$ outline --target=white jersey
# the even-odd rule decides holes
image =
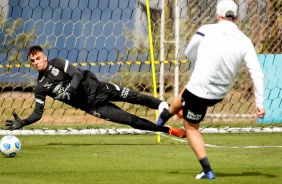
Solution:
[[[204,25],[198,29],[197,33],[193,36],[186,49],[185,54],[190,61],[195,62],[195,67],[190,79],[186,87],[190,92],[199,97],[206,99],[223,99],[230,90],[234,84],[236,76],[238,73],[243,60],[249,71],[254,84],[255,90],[256,103],[257,107],[263,107],[264,97],[264,88],[263,79],[264,77],[253,45],[250,39],[238,29],[237,25],[229,21],[223,20],[216,24]]]

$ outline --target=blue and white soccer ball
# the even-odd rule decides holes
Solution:
[[[19,139],[16,136],[12,135],[5,135],[0,141],[0,151],[4,156],[9,157],[15,157],[19,152],[21,148],[21,143]]]

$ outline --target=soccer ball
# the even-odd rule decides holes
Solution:
[[[21,148],[21,143],[17,137],[13,135],[5,135],[0,141],[0,151],[4,156],[9,157],[15,157],[19,152]]]

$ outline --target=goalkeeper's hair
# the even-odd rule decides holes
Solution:
[[[35,46],[31,46],[28,50],[28,54],[30,57],[31,53],[33,55],[37,54],[37,52],[43,52],[43,51],[42,47],[38,45],[33,45]]]

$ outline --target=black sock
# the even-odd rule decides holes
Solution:
[[[173,115],[169,113],[169,110],[165,108],[164,108],[160,115],[160,118],[165,122],[167,122]]]
[[[200,159],[199,160],[199,161],[202,167],[205,174],[210,171],[212,170],[209,162],[207,157],[205,157]]]

